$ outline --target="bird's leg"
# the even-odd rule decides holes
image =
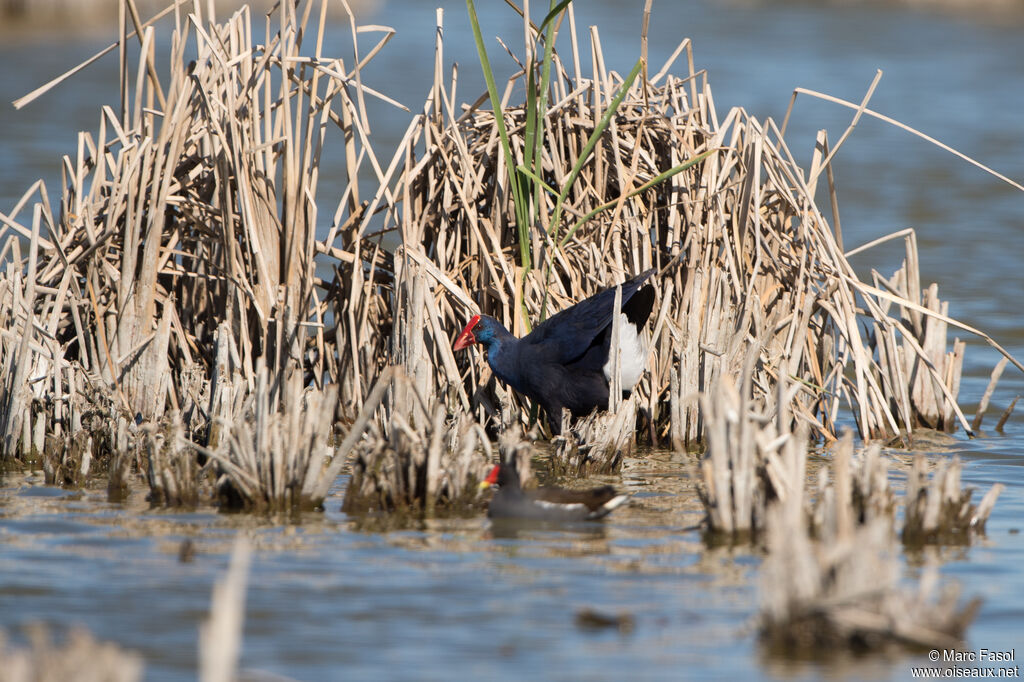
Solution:
[[[655,425],[651,411],[645,407],[640,407],[640,412],[643,416],[647,424],[648,428],[651,446],[657,449],[658,445],[658,440]]]
[[[545,411],[549,427],[551,431],[552,437],[561,435],[566,421],[565,409],[560,407],[545,407]]]

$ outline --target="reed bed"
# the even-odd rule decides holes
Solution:
[[[553,472],[577,476],[615,471],[637,442],[703,449],[700,489],[709,541],[764,541],[762,638],[785,650],[900,642],[936,648],[954,647],[976,611],[926,573],[913,592],[899,587],[894,497],[879,448],[854,455],[851,434],[839,443],[811,501],[806,489],[809,443],[833,444],[844,408],[862,439],[909,439],[918,428],[972,431],[957,403],[965,344],[948,336],[951,327],[995,341],[952,318],[934,286],[922,287],[914,232],[904,231],[849,251],[841,243],[828,139],[821,135],[810,169],[797,165],[782,129],[737,107],[719,114],[705,72],[696,69],[688,39],[656,70],[641,62],[626,77],[606,67],[598,30],[578,33],[573,9],[538,28],[526,20],[520,68],[501,89],[458,107],[456,71],[447,72],[439,12],[432,88],[388,162],[371,147],[371,107],[396,105],[361,77],[392,33],[365,49],[351,14],[352,61],[322,54],[328,2],[281,3],[257,42],[247,6],[220,23],[203,13],[204,2],[175,7],[169,59],[158,68],[155,29],[121,30],[121,102],[102,111],[97,133],[80,133],[78,149],[64,159],[64,185],[56,211],[38,182],[0,222],[0,458],[42,457],[49,481],[78,486],[97,469],[109,471],[111,497],[122,494],[131,475],[146,478],[155,505],[180,506],[216,500],[225,508],[272,511],[319,508],[343,469],[351,473],[342,509],[424,515],[480,509],[479,486],[494,458],[491,438],[528,473],[531,406],[496,382],[476,352],[455,357],[450,338],[471,314],[490,313],[520,336],[548,315],[650,266],[657,268],[655,311],[646,331],[649,370],[627,401],[571,425],[555,444]],[[958,462],[940,466],[929,484],[919,459],[908,483],[903,542],[960,542],[982,528],[999,488],[974,507],[960,485]],[[214,597],[227,610],[203,630],[228,636],[219,660],[204,643],[203,679],[225,679],[236,665],[244,570],[233,563],[233,582]],[[892,239],[904,239],[907,258],[894,275],[861,280],[847,258]],[[328,221],[320,218],[319,163],[325,153],[341,154],[348,174]],[[831,224],[815,201],[821,184],[832,198]],[[139,43],[137,64],[126,66],[129,40]],[[526,102],[510,101],[525,86]]]
[[[753,396],[753,364],[748,361],[738,390],[726,376],[713,395],[703,397],[708,423],[708,450],[701,462],[701,482],[697,489],[706,508],[705,524],[709,542],[757,540],[764,543],[768,555],[761,569],[762,597],[760,636],[769,649],[787,653],[840,649],[869,650],[895,645],[940,649],[958,646],[979,605],[977,599],[962,606],[955,585],[937,591],[937,573],[933,566],[911,591],[900,586],[896,513],[898,502],[890,486],[887,462],[877,442],[854,455],[853,435],[849,430],[833,448],[830,463],[808,477],[807,422],[799,424],[796,435],[789,431],[784,388],[770,408]],[[969,504],[971,493],[960,489],[959,460],[942,461],[929,484],[922,455],[918,457],[907,483],[902,543],[970,542],[970,533],[981,531],[1002,486],[997,483],[977,508]],[[808,479],[818,481],[814,498],[810,500]]]
[[[429,406],[415,385],[415,379],[398,370],[388,384],[391,394],[387,426],[371,421],[366,438],[359,441],[351,466],[352,473],[342,508],[345,512],[388,511],[429,515],[442,511],[462,511],[480,504],[479,483],[486,477],[492,461],[490,440],[482,427],[462,411],[449,415],[442,405]]]
[[[31,458],[46,451],[53,479],[76,484],[98,459],[139,448],[161,431],[164,418],[176,413],[184,431],[158,448],[149,443],[151,483],[157,499],[182,499],[168,484],[167,466],[178,466],[178,481],[200,469],[164,462],[161,453],[193,458],[195,453],[171,444],[182,437],[216,454],[256,391],[272,387],[253,414],[264,420],[280,410],[301,415],[281,402],[295,396],[294,381],[319,393],[332,383],[341,399],[337,415],[353,414],[363,405],[366,388],[387,364],[386,339],[379,334],[383,295],[370,296],[374,265],[392,256],[366,246],[351,225],[364,214],[359,175],[378,163],[369,143],[367,99],[384,97],[361,82],[360,71],[390,37],[389,31],[369,50],[355,46],[356,63],[322,55],[326,3],[283,4],[267,19],[263,42],[256,42],[250,10],[245,6],[221,24],[203,14],[204,2],[175,5],[166,83],[156,79],[157,40],[152,26],[135,35],[125,29],[116,47],[124,52],[136,40],[140,54],[135,70],[122,69],[120,107],[104,107],[97,133],[80,133],[77,153],[64,158],[64,186],[58,211],[51,212],[46,188],[37,182],[2,221],[0,293],[2,391],[0,402],[4,458]],[[348,185],[341,189],[332,232],[347,240],[346,251],[317,241],[319,158],[331,139],[347,161]],[[319,279],[316,255],[330,261],[334,283]],[[316,426],[331,435],[335,415],[323,408]],[[283,479],[276,473],[265,480],[268,495],[278,496]],[[31,204],[31,224],[23,224],[22,215]],[[229,452],[242,456],[241,438]]]
[[[422,113],[413,120],[393,160],[398,167],[395,191],[404,204],[384,213],[382,227],[400,233],[407,258],[417,261],[432,280],[436,310],[446,334],[476,312],[490,313],[519,335],[552,310],[562,308],[649,266],[663,268],[651,337],[650,372],[638,388],[640,404],[653,419],[653,441],[681,448],[702,446],[706,432],[697,394],[708,392],[721,376],[738,374],[748,338],[760,341],[758,395],[774,394],[780,376],[792,377],[803,388],[787,397],[790,410],[818,439],[835,440],[837,416],[846,404],[863,438],[892,438],[920,427],[971,430],[956,404],[964,346],[957,340],[947,352],[948,308],[936,299],[934,287],[921,290],[915,241],[908,239],[908,261],[892,280],[861,281],[815,199],[819,179],[831,178],[827,140],[810,170],[798,167],[776,122],[757,120],[738,107],[719,114],[705,74],[695,69],[688,39],[650,78],[631,79],[606,68],[597,29],[580,38],[571,5],[564,18],[571,38],[552,54],[550,89],[535,94],[552,102],[542,114],[544,138],[531,150],[532,98],[543,62],[530,58],[547,46],[535,27],[523,26],[528,40],[516,62],[522,67],[500,90],[501,117],[481,104],[455,107],[456,75],[448,77],[443,64],[443,28],[439,20],[434,83]],[[480,420],[494,415],[498,400],[473,391],[489,377],[478,361],[459,361],[459,372],[453,372],[444,341],[431,326],[431,361],[441,390],[464,390]],[[530,195],[529,223],[524,225],[516,194],[527,180],[549,188]],[[511,93],[526,84],[529,102],[510,104]],[[591,150],[589,146],[611,107],[615,113]],[[675,60],[685,55],[684,75],[671,75]],[[580,61],[589,52],[594,70],[584,74]],[[524,170],[536,153],[539,172]],[[875,333],[862,332],[863,318]]]
[[[103,109],[96,133],[82,132],[75,152],[65,157],[62,193],[55,209],[43,184],[36,182],[0,224],[0,457],[29,459],[46,452],[52,478],[75,486],[104,459],[115,491],[133,473],[149,480],[155,504],[191,504],[214,471],[222,502],[253,509],[315,506],[371,424],[371,447],[396,458],[448,452],[419,442],[458,441],[473,421],[496,433],[516,422],[529,427],[529,407],[493,380],[479,357],[452,355],[451,336],[473,312],[491,313],[520,335],[551,313],[647,267],[657,267],[655,312],[649,325],[649,371],[615,419],[584,422],[562,443],[560,457],[576,472],[614,469],[637,438],[685,449],[711,444],[707,415],[698,397],[750,364],[750,399],[769,407],[780,399],[795,425],[823,442],[835,439],[838,414],[848,407],[863,438],[889,438],[921,427],[970,430],[956,404],[963,345],[946,341],[950,325],[986,336],[951,319],[932,288],[921,288],[913,233],[906,233],[907,261],[895,277],[864,282],[852,270],[843,246],[814,199],[823,178],[834,196],[827,138],[809,170],[796,165],[781,128],[736,108],[719,114],[705,73],[696,69],[688,39],[663,66],[620,74],[606,67],[598,31],[578,32],[573,7],[538,28],[526,21],[519,69],[491,101],[459,106],[444,58],[444,31],[439,12],[432,88],[389,161],[372,148],[373,107],[398,105],[363,80],[362,72],[393,34],[384,26],[362,31],[350,15],[352,58],[323,54],[328,2],[312,0],[278,5],[258,39],[248,6],[218,23],[201,1],[171,6],[174,28],[165,62],[150,22],[124,21],[114,49],[121,53],[121,101]],[[340,154],[348,174],[328,213],[318,192],[320,158]],[[429,505],[436,497],[404,498],[413,480],[381,479],[377,499]],[[370,396],[394,365],[405,374],[383,406]],[[360,415],[337,454],[328,452],[335,422],[352,423]],[[60,82],[63,77],[16,102],[22,107]],[[302,441],[287,462],[279,458],[283,444]],[[364,456],[361,477],[382,470]],[[128,43],[138,44],[138,60],[130,63]],[[526,102],[510,101],[525,82]]]

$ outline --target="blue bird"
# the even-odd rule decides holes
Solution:
[[[567,407],[576,418],[607,407],[612,363],[610,351],[615,288],[611,287],[562,311],[538,325],[526,336],[518,339],[491,316],[475,315],[456,339],[452,350],[459,351],[479,342],[487,350],[487,363],[499,379],[519,393],[533,399],[545,410],[552,433],[560,434],[562,410]],[[624,393],[631,391],[643,373],[647,353],[639,335],[654,308],[654,288],[645,281],[655,272],[651,269],[621,284],[621,316],[619,337],[621,383]]]

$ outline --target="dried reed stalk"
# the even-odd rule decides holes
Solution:
[[[891,523],[879,517],[831,542],[813,541],[808,535],[806,524],[790,518],[781,507],[770,509],[767,526],[768,556],[761,568],[761,610],[760,638],[770,649],[790,654],[795,652],[821,654],[839,649],[870,650],[900,645],[915,648],[953,649],[961,645],[966,627],[973,619],[981,603],[977,598],[961,607],[957,586],[948,585],[936,595],[937,571],[933,565],[924,573],[914,590],[899,586],[900,563],[897,558]]]
[[[234,545],[227,575],[213,586],[209,618],[200,625],[199,640],[199,679],[203,682],[233,682],[238,677],[238,661],[241,653],[243,628],[245,617],[245,597],[251,554],[250,542],[243,536],[239,536]]]
[[[28,628],[29,644],[27,648],[9,646],[5,640],[4,632],[0,631],[0,682],[65,682],[77,680],[103,680],[107,682],[133,682],[143,679],[143,661],[137,654],[124,650],[111,642],[98,642],[88,631],[81,629],[72,629],[63,643],[54,644],[50,632],[42,625]]]
[[[1005,486],[1000,483],[994,484],[978,505],[971,504],[973,489],[962,489],[960,481],[962,464],[956,454],[951,460],[941,459],[929,482],[926,470],[925,455],[917,454],[907,481],[905,519],[902,537],[904,544],[917,545],[928,543],[955,544],[969,543],[974,533],[979,532],[983,533],[985,524],[997,499]]]
[[[620,397],[618,408],[612,412],[596,412],[580,420],[554,439],[555,450],[552,459],[552,470],[558,475],[586,476],[613,473],[619,471],[624,457],[630,456],[635,449],[635,427],[637,411],[637,396],[631,396],[623,401]],[[569,423],[569,417],[567,413],[563,418],[564,423]]]
[[[397,371],[390,383],[392,397],[386,426],[376,422],[370,424],[366,437],[357,446],[352,463],[352,476],[345,495],[343,510],[350,513],[376,510],[409,512],[430,515],[441,510],[458,510],[476,505],[480,501],[478,484],[486,476],[491,458],[491,445],[483,428],[461,411],[449,416],[442,405],[430,407],[419,393],[413,382],[404,372]]]
[[[980,401],[973,420],[972,419],[971,428],[974,432],[979,430],[985,413],[989,405],[989,402],[997,384],[1008,362],[1008,358],[1002,357],[993,369],[989,383]]]

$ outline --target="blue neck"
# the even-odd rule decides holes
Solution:
[[[519,383],[514,375],[516,363],[516,346],[518,339],[493,318],[485,318],[486,320],[483,330],[476,334],[478,342],[486,348],[488,364],[499,378],[515,387]]]

